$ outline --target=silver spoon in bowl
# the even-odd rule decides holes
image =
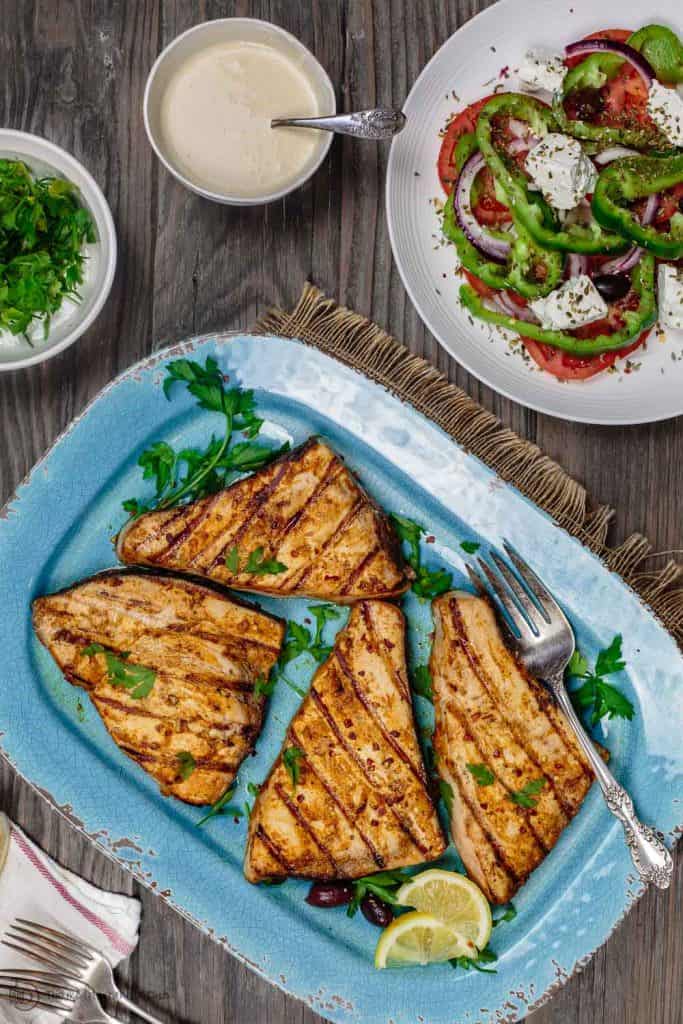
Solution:
[[[402,130],[406,123],[406,118],[402,111],[389,108],[374,108],[374,109],[330,116],[299,118],[278,118],[271,120],[271,128],[290,127],[302,127],[334,132],[364,139],[379,140],[390,138]]]

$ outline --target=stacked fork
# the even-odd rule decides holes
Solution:
[[[98,994],[108,997],[150,1024],[162,1024],[157,1018],[147,1013],[122,995],[116,984],[111,965],[97,949],[76,937],[23,918],[17,918],[2,938],[2,944],[39,963],[45,969],[0,969],[0,998],[11,999],[16,1006],[35,1007],[52,1011],[75,1021],[108,1024],[117,1024],[116,1019],[105,1012],[100,1005]]]

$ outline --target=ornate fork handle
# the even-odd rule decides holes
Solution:
[[[564,684],[563,674],[559,673],[546,679],[574,730],[578,740],[593,768],[608,808],[613,815],[621,822],[634,865],[642,881],[663,889],[668,888],[672,880],[673,868],[673,858],[664,843],[653,829],[641,822],[635,812],[633,802],[627,791],[620,785],[595,749],[592,741],[585,731],[574,709]]]
[[[402,111],[388,108],[376,108],[368,110],[330,116],[305,118],[279,118],[271,120],[271,127],[305,127],[334,132],[372,140],[388,139],[402,130],[407,120]]]

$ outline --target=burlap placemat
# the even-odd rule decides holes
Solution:
[[[291,314],[276,308],[263,315],[254,329],[256,333],[270,333],[303,340],[372,378],[431,419],[465,448],[552,516],[556,522],[594,551],[610,569],[618,573],[644,600],[683,647],[683,567],[670,560],[656,566],[652,544],[641,534],[633,534],[616,547],[609,544],[609,525],[614,511],[608,506],[593,504],[584,488],[536,446],[503,425],[425,360],[410,353],[404,346],[371,321],[333,302],[309,283]]]

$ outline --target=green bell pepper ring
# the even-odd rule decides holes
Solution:
[[[663,259],[677,260],[683,257],[683,213],[674,213],[669,231],[659,231],[654,225],[642,225],[629,207],[629,203],[665,190],[683,182],[683,154],[670,157],[630,157],[615,161],[602,171],[597,182],[593,199],[593,213],[597,220],[606,227],[616,230],[634,243],[646,249]]]
[[[493,119],[498,116],[510,116],[529,123],[534,134],[542,136],[559,130],[552,112],[544,104],[532,97],[510,93],[492,98],[484,107],[478,117],[476,133],[480,149],[495,178],[502,185],[516,225],[520,226],[539,246],[556,251],[584,253],[608,253],[621,251],[625,246],[622,236],[604,233],[599,225],[560,227],[555,213],[539,192],[529,189],[529,179],[496,140],[496,130]]]
[[[462,266],[494,289],[512,289],[527,298],[539,297],[547,294],[558,285],[562,277],[564,260],[560,254],[540,249],[525,232],[510,233],[511,251],[507,264],[500,264],[490,260],[472,244],[458,223],[454,207],[454,192],[446,200],[442,228],[445,237],[455,245]],[[537,272],[539,265],[546,269],[541,280]]]
[[[677,35],[670,29],[664,26],[653,24],[642,28],[629,37],[628,45],[639,52],[647,59],[661,82],[668,84],[675,84],[683,82],[683,44]]]
[[[563,101],[576,89],[589,89],[598,90],[614,77],[624,63],[622,58],[613,53],[594,53],[568,71],[563,82],[562,89],[553,99],[553,112],[557,121],[567,134],[604,145],[624,145],[640,149],[671,150],[671,145],[661,131],[654,125],[649,125],[633,119],[632,123],[611,126],[594,124],[588,121],[569,119]],[[670,29],[657,25],[648,25],[632,34],[627,42],[630,47],[643,54],[651,65],[658,79],[663,82],[672,84],[683,81],[683,45],[675,34]]]
[[[631,280],[632,287],[639,297],[638,309],[625,311],[623,315],[625,323],[622,328],[609,335],[599,335],[595,338],[581,339],[563,331],[549,330],[528,322],[489,309],[481,298],[470,286],[464,285],[460,287],[460,298],[464,307],[475,317],[580,357],[589,357],[624,347],[655,323],[657,316],[654,282],[655,260],[651,254],[645,253],[639,263],[632,271]]]

